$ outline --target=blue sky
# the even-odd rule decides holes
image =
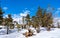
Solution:
[[[48,8],[48,4],[50,4],[50,7],[55,8],[54,13],[53,11],[53,15],[58,16],[56,17],[60,17],[60,0],[1,0],[1,4],[2,8],[5,8],[3,10],[6,12],[4,13],[5,15],[9,14],[13,14],[11,15],[16,14],[18,15],[22,13],[23,15],[24,11],[25,13],[27,9],[29,11],[31,16],[35,15],[38,7],[39,6],[44,9]],[[57,12],[58,12],[58,13],[57,14]],[[58,15],[55,15],[56,14]]]

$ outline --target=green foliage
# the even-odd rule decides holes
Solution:
[[[13,18],[12,20],[11,14],[8,14],[8,22],[11,22],[12,24]]]
[[[38,9],[36,13],[36,22],[38,25],[36,26],[40,27],[38,26],[42,24],[42,19],[43,15],[42,11],[43,11],[39,6]]]
[[[5,18],[6,25],[8,25],[12,24],[13,20],[10,14],[8,14],[8,18]]]
[[[33,16],[32,17],[32,26],[36,28],[39,27],[38,22],[39,21],[37,17]]]
[[[30,16],[31,15],[27,14],[26,19],[26,21],[30,21]]]
[[[51,12],[49,13],[46,12],[46,10],[42,10],[39,6],[38,9],[36,13],[36,16],[32,16],[32,22],[34,27],[39,27],[39,24],[41,26],[42,24],[43,27],[47,27],[47,25],[51,25],[53,22],[52,13]]]
[[[30,19],[30,16],[31,15],[27,14],[26,19],[27,25],[31,26],[30,25],[31,21]]]
[[[11,25],[13,21],[12,16],[11,18],[11,14],[8,14],[8,18],[5,18],[5,22],[7,27],[7,35],[9,31],[9,27],[10,29],[14,27],[12,26]]]
[[[47,26],[47,17],[46,10],[44,10],[44,12],[42,20],[42,26],[45,26],[43,27]]]
[[[3,15],[2,8],[0,8],[0,24],[2,24],[3,20]]]
[[[39,5],[36,15],[38,17],[42,17],[42,10]]]

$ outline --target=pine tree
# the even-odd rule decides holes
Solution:
[[[52,13],[48,13],[47,16],[48,24],[52,24],[53,22]]]
[[[8,20],[6,16],[5,20],[5,24],[7,28],[7,35],[9,31]]]
[[[51,8],[49,4],[48,6],[48,10],[49,8],[47,15],[47,20],[48,18],[47,22],[49,26],[50,25],[53,23],[52,11],[55,9],[53,8]]]
[[[14,28],[14,24],[12,27],[13,18],[12,20],[11,14],[8,14],[8,24],[10,27],[11,30],[13,26]]]
[[[2,24],[3,20],[3,14],[1,6],[0,8],[0,24]]]
[[[37,24],[36,21],[37,21],[35,16],[32,16],[32,25],[35,29],[37,25],[35,24]]]
[[[5,19],[7,28],[7,35],[9,31],[9,27],[12,27],[10,25],[12,24],[13,20],[10,13],[9,15],[8,13],[8,18]]]
[[[47,14],[45,9],[44,12],[42,20],[42,26],[45,27],[47,26]]]
[[[27,14],[26,19],[27,25],[30,26],[29,24],[30,20],[30,16],[31,15]]]
[[[36,16],[32,16],[32,25],[36,30],[38,34],[40,31],[39,21],[37,17]]]
[[[39,5],[36,15],[38,17],[42,17],[42,10]]]
[[[42,23],[42,10],[39,6],[38,9],[36,13],[36,14],[37,15],[32,17],[33,22],[33,26],[38,29],[36,29],[37,33],[41,32],[40,31],[40,27]]]
[[[47,27],[48,29],[46,30],[50,31],[51,25],[53,22],[52,13],[51,12],[47,14]]]
[[[42,10],[39,6],[38,9],[36,13],[37,22],[40,26],[42,23],[42,13],[43,15]]]

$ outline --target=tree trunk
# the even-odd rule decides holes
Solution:
[[[9,31],[9,26],[7,26],[7,34],[10,34],[8,33]]]

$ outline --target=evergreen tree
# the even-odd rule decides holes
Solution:
[[[13,20],[10,13],[9,15],[8,13],[8,18],[5,19],[7,28],[7,35],[9,31],[9,27],[12,27],[10,25],[12,24]]]
[[[30,20],[30,16],[31,15],[27,14],[26,19],[27,25],[30,26],[29,24]]]
[[[40,31],[40,27],[38,23],[40,23],[37,21],[39,21],[37,17],[36,16],[32,16],[32,25],[36,30],[38,34]]]
[[[37,22],[41,27],[42,21],[42,13],[43,15],[42,10],[39,6],[36,14]]]
[[[42,26],[45,27],[47,26],[47,14],[45,9],[44,11],[42,21]]]
[[[1,6],[0,8],[0,24],[2,24],[3,20],[3,14]]]
[[[36,13],[36,16],[33,16],[32,19],[33,27],[38,28],[36,30],[38,34],[40,31],[40,27],[42,23],[42,10],[39,6],[38,9]]]
[[[35,24],[37,24],[36,21],[36,17],[34,16],[32,16],[32,25],[35,29],[37,25]]]
[[[5,20],[5,24],[7,27],[7,35],[9,31],[8,21],[8,18],[6,16]]]
[[[49,31],[53,22],[52,13],[51,12],[47,14],[47,30]]]
[[[47,21],[48,25],[49,25],[53,23],[52,13],[48,13],[47,16],[47,20],[48,22]]]
[[[39,5],[36,15],[38,17],[42,17],[42,10]]]

